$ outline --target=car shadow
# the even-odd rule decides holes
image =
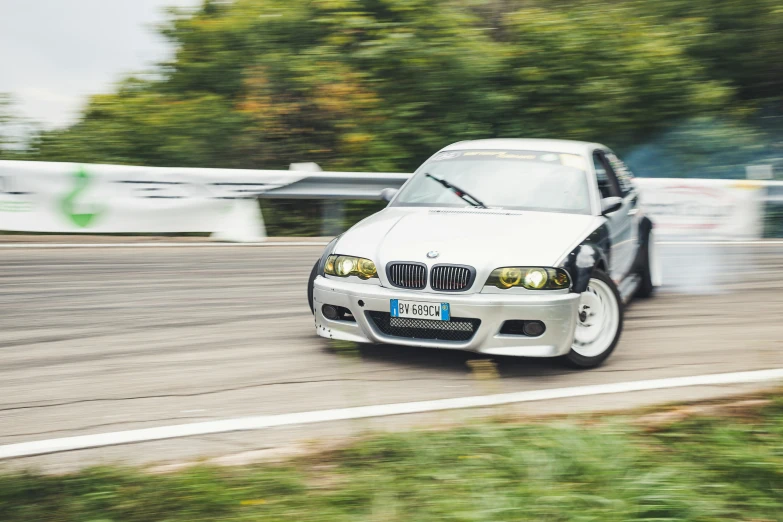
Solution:
[[[413,368],[441,373],[449,373],[480,377],[485,372],[497,372],[492,376],[504,379],[511,379],[529,377],[555,376],[572,373],[576,370],[565,367],[558,359],[497,356],[457,350],[415,347],[381,344],[377,345],[367,344],[359,344],[354,347],[353,356],[358,356],[365,364],[379,364]],[[333,353],[341,351],[327,345],[324,349]]]

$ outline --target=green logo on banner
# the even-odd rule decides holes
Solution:
[[[86,191],[90,183],[91,178],[83,167],[73,174],[74,185],[72,190],[65,196],[60,205],[63,212],[75,225],[81,228],[86,228],[103,212],[96,207],[94,207],[92,212],[76,212],[75,201],[82,193]]]

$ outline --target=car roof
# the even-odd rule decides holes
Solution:
[[[487,139],[464,141],[457,142],[447,146],[442,149],[444,151],[450,150],[491,149],[514,150],[522,150],[546,152],[553,152],[570,154],[589,155],[594,148],[606,148],[599,144],[587,142],[568,140],[542,139],[514,139],[500,138],[498,139]]]

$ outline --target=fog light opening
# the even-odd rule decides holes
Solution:
[[[543,322],[539,321],[525,321],[523,329],[524,334],[531,337],[537,337],[541,335],[545,332],[545,326]]]
[[[350,309],[342,306],[330,305],[327,304],[322,306],[322,313],[326,319],[333,321],[342,321],[355,323],[356,319]]]
[[[330,320],[338,320],[338,313],[337,308],[331,305],[326,304],[322,306],[322,313],[324,317]]]

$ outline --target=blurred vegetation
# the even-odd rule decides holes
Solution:
[[[486,423],[445,431],[426,431],[377,435],[330,454],[307,457],[281,465],[258,465],[235,468],[198,467],[164,475],[154,475],[127,468],[99,468],[64,476],[43,476],[30,473],[0,474],[0,517],[4,522],[117,520],[128,521],[325,521],[475,521],[542,520],[573,521],[686,520],[690,521],[779,520],[783,501],[783,403],[779,398],[762,408],[743,406],[740,416],[715,418],[688,417],[645,425],[640,418],[608,418],[521,425]]]
[[[0,93],[0,159],[5,159],[5,155],[10,155],[12,150],[16,148],[19,138],[15,135],[15,131],[14,127],[18,124],[19,118],[14,112],[11,98],[8,94]]]
[[[0,152],[1,154],[10,138],[7,135],[7,127],[12,120],[12,115],[10,111],[10,96],[0,92]]]
[[[272,199],[261,199],[260,203],[267,233],[270,236],[310,237],[317,236],[332,236],[337,235],[362,219],[383,209],[388,204],[384,201],[322,201],[287,199],[282,200]],[[324,207],[331,205],[339,211],[331,217]]]
[[[763,237],[770,238],[783,238],[783,204],[779,203],[767,203],[765,210],[765,219]]]
[[[662,0],[654,3],[641,0],[525,0],[237,0],[230,2],[207,0],[196,11],[171,10],[169,22],[160,29],[176,48],[175,58],[157,67],[154,77],[123,79],[113,93],[93,96],[78,122],[67,128],[38,133],[16,157],[39,160],[235,168],[286,168],[291,162],[314,161],[327,170],[409,172],[444,144],[465,139],[496,137],[553,137],[601,141],[625,155],[639,176],[744,177],[744,165],[782,157],[783,101],[783,13],[779,0]],[[306,216],[319,205],[269,202],[267,214],[294,211]],[[288,216],[267,218],[287,231]],[[317,225],[302,222],[289,231],[298,234]]]
[[[600,140],[625,147],[648,139],[686,117],[723,109],[738,95],[737,88],[724,78],[712,78],[709,67],[688,52],[697,49],[694,39],[707,30],[703,21],[688,16],[675,24],[661,17],[646,17],[631,3],[609,7],[569,2],[544,8],[535,2],[396,0],[361,1],[237,0],[231,4],[209,1],[195,14],[174,14],[162,31],[177,47],[176,59],[159,67],[160,79],[125,79],[113,94],[93,95],[80,121],[69,128],[42,133],[31,145],[30,156],[45,160],[239,168],[286,168],[292,161],[315,161],[328,170],[410,171],[447,141],[496,136],[548,136]]]

